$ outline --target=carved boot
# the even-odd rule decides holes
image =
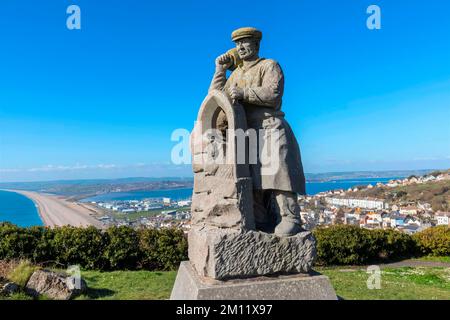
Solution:
[[[295,193],[282,191],[275,191],[274,198],[275,198],[274,205],[277,217],[277,224],[274,231],[276,235],[285,237],[292,236],[302,231],[300,215],[300,210],[297,199],[297,195]]]

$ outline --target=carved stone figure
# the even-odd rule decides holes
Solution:
[[[235,43],[238,58],[229,52],[220,56],[216,60],[216,70],[209,90],[220,90],[228,93],[232,100],[241,104],[245,110],[248,128],[264,133],[257,136],[257,142],[249,146],[255,150],[259,158],[261,154],[267,154],[272,163],[265,165],[273,167],[273,171],[266,173],[262,170],[260,161],[250,164],[251,175],[253,180],[254,214],[257,229],[267,232],[272,232],[281,236],[291,236],[301,231],[299,208],[297,200],[297,194],[305,195],[305,179],[302,166],[299,147],[294,135],[281,110],[284,87],[284,77],[281,67],[275,60],[259,58],[259,50],[262,33],[254,28],[242,28],[232,32],[232,39]],[[271,144],[278,147],[271,153],[264,148]],[[226,71],[232,67],[233,71],[227,80]],[[271,139],[277,139],[270,143]]]
[[[201,106],[191,140],[194,176],[194,192],[192,200],[192,226],[189,235],[189,260],[200,275],[220,279],[279,273],[309,272],[315,256],[315,241],[312,235],[301,228],[297,194],[305,194],[305,183],[298,144],[281,110],[281,101],[283,90],[283,72],[275,61],[258,57],[259,43],[262,34],[254,28],[242,28],[232,33],[232,38],[236,43],[236,49],[218,57],[216,61],[216,70],[208,95]],[[227,80],[226,69],[235,69]],[[261,161],[264,155],[266,161]]]
[[[232,32],[232,38],[237,47],[216,58],[216,70],[208,93],[199,110],[196,124],[191,135],[191,148],[193,159],[194,183],[191,228],[188,235],[189,251],[189,260],[181,263],[170,299],[337,299],[327,276],[311,273],[316,254],[316,243],[312,233],[301,228],[297,194],[305,194],[305,181],[298,144],[281,110],[284,81],[282,69],[274,60],[260,58],[258,54],[262,33],[254,28],[242,28]],[[231,75],[227,78],[227,70],[232,70]]]

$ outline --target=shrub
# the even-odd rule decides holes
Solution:
[[[119,227],[112,227],[108,229],[105,234],[107,238],[107,244],[103,252],[103,256],[107,261],[111,269],[136,269],[141,256],[140,252],[138,235],[136,231],[132,228],[124,226]]]
[[[337,225],[326,228],[317,228],[313,232],[317,240],[317,263],[321,265],[339,265],[354,264],[356,265],[377,262],[381,262],[413,257],[417,252],[417,244],[411,236],[392,230],[370,230],[362,229],[356,226],[341,225]]]
[[[437,256],[450,256],[450,228],[447,226],[440,226],[436,227],[429,228],[421,232],[414,235],[414,236],[418,243],[420,249],[423,254]]]
[[[391,261],[406,258],[410,258],[418,254],[418,248],[415,239],[409,235],[392,229],[385,230],[378,229],[369,232],[371,239],[371,246],[372,257],[374,261]]]
[[[172,270],[177,268],[180,262],[187,259],[187,251],[188,247],[187,240],[182,230],[171,228],[159,229],[161,230],[151,229],[143,229],[139,230],[140,246],[142,253],[142,265],[144,269],[159,270]]]
[[[36,247],[38,243],[40,238],[40,234],[37,229],[29,228],[21,228],[9,223],[0,223],[0,259],[25,259],[32,258],[34,248]]]
[[[105,270],[137,269],[144,268],[150,270],[171,270],[176,269],[181,261],[187,259],[187,241],[182,230],[173,229],[143,229],[137,231],[130,227],[125,226],[119,227],[112,227],[104,231],[91,227],[86,228],[66,226],[52,229],[44,227],[21,228],[9,223],[2,223],[0,227],[0,259],[10,260],[15,259],[28,259],[35,263],[56,265],[65,267],[76,264],[86,269]]]
[[[43,238],[40,245],[49,250],[50,256],[52,252],[54,253],[56,262],[66,266],[73,264],[77,264],[84,268],[93,269],[101,269],[105,266],[106,262],[102,254],[105,247],[105,240],[102,231],[97,229],[94,227],[82,228],[66,226],[65,227],[55,228],[52,232],[55,234]]]
[[[327,228],[319,227],[313,231],[317,241],[317,263],[325,265],[342,264],[363,264],[369,260],[369,239],[367,230],[354,226],[340,225]]]

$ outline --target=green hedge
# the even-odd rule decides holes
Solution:
[[[187,259],[187,240],[183,232],[178,229],[141,229],[137,230],[125,226],[108,228],[105,232],[92,227],[85,228],[71,227],[63,227],[51,229],[44,227],[21,228],[9,223],[0,223],[0,259],[28,259],[35,263],[52,264],[58,266],[65,266],[76,264],[86,269],[103,270],[125,270],[141,269],[152,270],[173,270],[177,268],[180,262]]]
[[[437,226],[439,227],[431,228],[427,229],[419,233],[414,235],[414,237],[419,244],[419,248],[422,254],[428,255],[439,256],[450,256],[450,228],[447,226]]]
[[[112,227],[104,231],[93,228],[62,227],[53,229],[42,227],[21,228],[8,223],[0,223],[0,259],[28,259],[35,263],[53,264],[64,266],[75,264],[87,269],[102,270],[144,269],[149,270],[175,270],[180,262],[187,259],[187,239],[180,229],[134,229],[130,227]],[[313,233],[317,240],[317,265],[353,265],[384,262],[425,255],[450,255],[450,229],[446,227],[431,228],[412,236],[392,230],[366,230],[355,226],[338,225],[324,228],[316,228]]]
[[[317,241],[317,264],[322,265],[358,265],[370,263],[390,261],[413,257],[418,254],[418,249],[416,241],[409,235],[392,230],[369,230],[360,228],[356,226],[339,225],[323,228],[316,228],[313,232]]]

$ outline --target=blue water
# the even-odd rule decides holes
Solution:
[[[85,199],[82,201],[89,202],[87,201],[105,202],[119,200],[140,200],[150,198],[155,198],[168,197],[175,200],[181,200],[189,198],[192,196],[192,188],[186,188],[184,189],[173,189],[163,190],[143,191],[121,192],[105,194]],[[348,188],[360,185],[366,185],[370,184],[374,185],[379,182],[385,183],[394,178],[360,178],[356,179],[346,179],[323,182],[310,182],[306,184],[307,194],[311,196],[320,192],[338,189],[342,189],[347,190]]]
[[[158,198],[167,197],[176,200],[182,200],[190,198],[192,195],[192,188],[186,188],[182,189],[173,189],[161,190],[143,191],[121,192],[111,193],[99,195],[94,197],[88,198],[81,200],[84,202],[93,201],[100,202],[104,202],[118,200],[140,200],[150,198]]]
[[[43,224],[39,216],[38,211],[33,201],[26,197],[14,192],[0,191],[0,222],[4,222],[7,221],[22,227],[35,226],[42,226]]]
[[[361,178],[347,179],[333,180],[325,182],[311,182],[306,184],[306,190],[308,195],[314,195],[321,192],[339,189],[347,190],[348,188],[352,188],[356,186],[363,185],[367,185],[371,184],[374,186],[378,183],[386,183],[390,180],[398,178],[396,177],[391,177],[389,178]]]
[[[13,192],[0,191],[0,222],[4,221],[8,221],[23,227],[39,225],[43,225],[38,213],[37,209],[32,201],[26,197]],[[142,191],[127,192],[111,193],[97,196],[85,199],[82,201],[98,201],[131,200],[140,200],[148,198],[157,198],[168,197],[175,200],[183,200],[192,197],[192,188],[186,188],[184,189],[172,189],[164,190]],[[321,182],[308,182],[306,186],[308,195],[313,195],[325,191],[339,189],[347,189],[359,185],[366,185],[370,184],[374,185],[379,182],[385,183],[394,178],[362,178],[358,179],[350,179]]]

